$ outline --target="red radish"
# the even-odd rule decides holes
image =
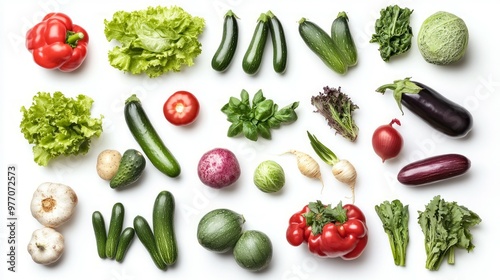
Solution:
[[[383,162],[388,159],[395,158],[400,152],[402,148],[403,144],[403,139],[401,135],[392,125],[395,123],[400,126],[401,124],[399,120],[395,118],[389,124],[378,127],[374,132],[372,138],[372,145],[376,154],[381,157]]]

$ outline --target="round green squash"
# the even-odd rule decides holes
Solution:
[[[215,209],[204,215],[199,222],[197,230],[197,238],[200,245],[209,250],[219,253],[227,252],[231,250],[239,239],[243,231],[243,225],[245,221],[243,215],[228,209]]]
[[[233,250],[234,257],[239,266],[250,271],[260,271],[268,267],[272,259],[273,251],[272,242],[266,234],[260,231],[254,230],[246,230],[240,237]]]

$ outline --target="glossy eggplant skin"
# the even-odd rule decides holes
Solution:
[[[412,82],[421,88],[422,88],[418,94],[402,94],[401,103],[407,108],[437,130],[449,136],[458,138],[466,136],[472,128],[473,122],[472,116],[468,110],[448,99],[433,89],[419,82],[413,81]]]
[[[471,168],[471,161],[466,157],[459,154],[444,154],[442,155],[434,156],[410,163],[402,168],[397,175],[397,180],[401,183],[406,185],[415,186],[424,185],[456,177],[465,173]]]

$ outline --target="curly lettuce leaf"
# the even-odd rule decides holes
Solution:
[[[204,18],[194,17],[178,6],[166,7],[158,6],[132,12],[118,11],[114,13],[112,20],[105,20],[105,35],[108,41],[116,40],[121,44],[108,51],[108,58],[111,65],[120,70],[134,74],[146,73],[150,77],[157,77],[170,71],[177,72],[181,71],[182,67],[194,65],[194,60],[201,52],[201,43],[198,38],[203,32],[205,25]]]
[[[66,97],[60,92],[56,92],[52,95],[46,92],[39,92],[33,98],[32,106],[28,108],[21,107],[21,111],[23,115],[20,125],[21,131],[30,144],[34,144],[33,148],[34,160],[38,165],[47,166],[50,160],[62,155],[66,156],[73,155],[86,154],[89,150],[92,137],[99,137],[102,131],[102,115],[98,118],[92,118],[90,112],[93,101],[90,97],[80,94],[75,99]]]
[[[391,5],[380,11],[380,18],[377,19],[375,23],[375,32],[372,36],[370,43],[379,43],[379,51],[382,59],[387,62],[392,57],[407,52],[411,47],[411,41],[413,36],[412,29],[410,25],[410,17],[413,11],[408,8],[402,8],[397,5]]]

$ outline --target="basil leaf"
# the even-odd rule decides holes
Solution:
[[[281,125],[281,121],[277,119],[277,118],[273,116],[274,117],[269,118],[266,122],[269,127],[273,129],[276,129],[280,127]]]
[[[253,141],[256,141],[258,138],[258,134],[256,125],[249,121],[244,121],[243,124],[243,133],[245,137]]]
[[[254,107],[261,102],[265,100],[266,100],[266,99],[263,94],[262,90],[259,90],[254,96],[252,102],[252,107]]]
[[[257,104],[254,109],[254,118],[260,121],[264,121],[271,117],[274,113],[274,107],[275,109],[274,103],[272,100],[268,99]]]
[[[247,91],[244,89],[243,89],[240,94],[241,102],[241,103],[246,105],[246,106],[250,107],[249,95]]]
[[[259,123],[257,126],[257,130],[260,135],[261,136],[266,139],[270,140],[271,138],[271,133],[269,125],[266,123]]]
[[[238,135],[242,132],[243,128],[243,123],[242,121],[238,121],[236,122],[235,122],[231,125],[230,126],[227,132],[227,136],[229,137],[233,137]]]

